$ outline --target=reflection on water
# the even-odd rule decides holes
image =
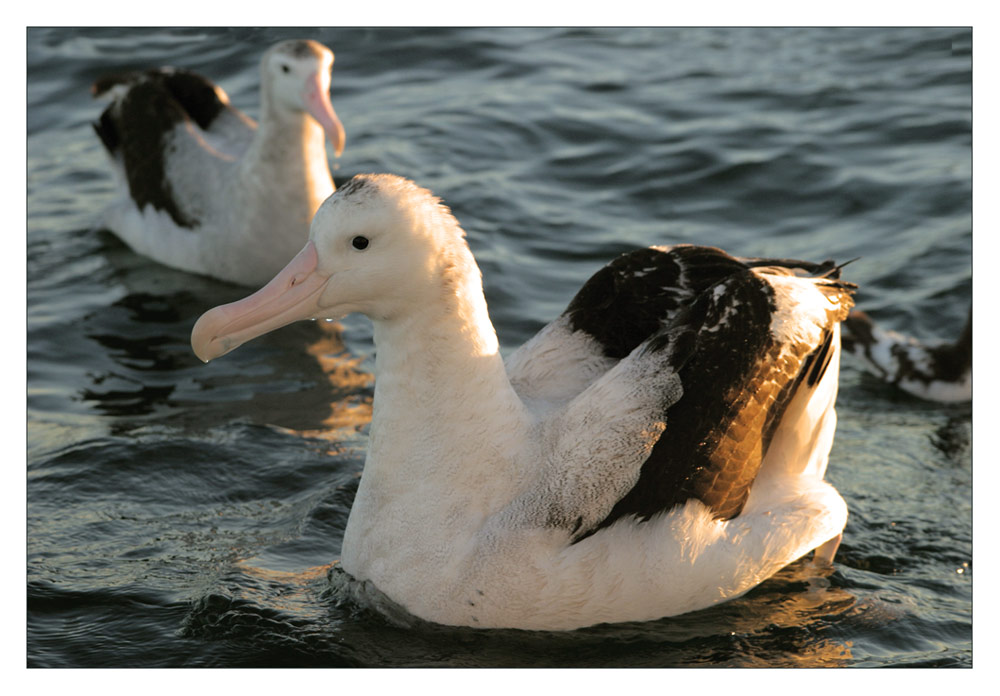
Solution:
[[[937,429],[931,437],[932,442],[947,458],[952,463],[960,466],[964,464],[971,452],[971,425],[972,417],[971,406],[967,409],[960,407],[954,410],[958,411],[948,416],[946,422]]]
[[[374,376],[362,370],[361,365],[365,358],[349,355],[340,337],[342,326],[321,322],[319,326],[324,327],[329,333],[306,347],[306,352],[316,360],[323,373],[329,381],[331,392],[330,414],[323,420],[319,429],[301,432],[303,436],[342,440],[349,435],[345,431],[356,432],[370,424],[374,380]]]

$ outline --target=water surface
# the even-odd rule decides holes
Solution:
[[[850,516],[834,571],[823,579],[796,563],[739,599],[708,610],[648,623],[594,627],[566,634],[400,626],[343,598],[329,582],[363,461],[372,393],[370,324],[354,316],[339,324],[298,324],[269,335],[206,367],[189,350],[189,330],[202,311],[246,294],[241,288],[159,267],[94,226],[114,186],[90,122],[101,112],[87,88],[102,72],[174,63],[216,78],[238,107],[257,115],[258,58],[277,39],[310,36],[334,48],[333,102],[349,136],[335,175],[384,170],[413,178],[445,199],[464,227],[484,275],[485,291],[505,354],[560,312],[585,279],[616,254],[639,246],[688,242],[717,245],[739,255],[859,259],[844,274],[859,285],[858,303],[884,325],[927,339],[957,337],[971,299],[971,31],[960,29],[136,29],[59,29],[28,31],[27,244],[27,664],[40,667],[444,666],[769,667],[971,666],[971,407],[924,403],[879,382],[845,357],[829,478],[848,502]]]

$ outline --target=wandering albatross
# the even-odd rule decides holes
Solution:
[[[329,138],[338,157],[342,151],[346,134],[328,98],[334,53],[313,40],[292,40],[280,42],[265,53],[261,62],[261,99],[259,124],[233,107],[223,89],[190,71],[165,68],[105,76],[93,83],[92,94],[112,98],[94,127],[108,154],[119,185],[119,194],[106,211],[101,224],[139,253],[172,267],[246,285],[261,285],[282,269],[307,241],[310,222],[319,205],[335,190],[326,155],[324,135]]]
[[[953,403],[972,401],[972,312],[970,307],[963,330],[957,340],[921,342],[915,338],[880,326],[864,311],[853,310],[844,322],[843,349],[857,356],[880,378],[910,394],[926,400]]]
[[[588,279],[561,315],[504,360],[488,313],[480,273],[460,225],[441,201],[404,178],[381,174],[356,176],[319,207],[305,248],[268,285],[244,300],[206,311],[192,330],[192,347],[199,358],[208,361],[263,333],[303,318],[339,318],[356,311],[373,320],[376,382],[367,458],[344,536],[340,565],[349,576],[421,619],[448,625],[566,630],[600,623],[649,620],[696,610],[739,596],[811,550],[817,562],[831,563],[847,518],[846,503],[823,478],[834,434],[840,350],[839,325],[852,305],[853,286],[838,279],[838,267],[779,259],[739,259],[707,246],[652,247],[621,255]]]

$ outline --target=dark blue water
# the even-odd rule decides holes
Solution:
[[[241,288],[160,267],[130,251],[94,223],[112,194],[112,181],[90,123],[103,107],[89,98],[89,83],[104,71],[169,64],[200,70],[222,83],[236,105],[256,115],[258,57],[276,39],[315,37],[335,49],[333,102],[349,133],[335,176],[383,170],[411,177],[446,199],[467,231],[503,348],[507,353],[561,311],[583,280],[617,253],[639,246],[687,242],[717,245],[739,255],[848,259],[861,256],[844,274],[859,285],[858,303],[884,325],[926,339],[958,336],[971,299],[972,31],[960,29],[189,29],[32,29],[28,31],[27,244],[27,659],[31,667],[288,666],[970,666],[972,662],[972,514],[971,407],[923,403],[873,379],[848,357],[843,362],[838,431],[827,475],[847,501],[851,513],[833,573],[820,582],[796,563],[739,599],[708,610],[648,623],[596,627],[565,634],[401,626],[355,605],[329,582],[363,461],[372,391],[370,326],[355,316],[341,324],[299,324],[261,338],[206,367],[189,351],[189,330],[202,311],[246,294]]]

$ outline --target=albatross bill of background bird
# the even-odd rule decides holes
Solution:
[[[106,211],[102,224],[137,252],[172,267],[246,285],[261,285],[276,274],[305,244],[314,212],[334,190],[323,137],[328,137],[338,157],[344,147],[345,131],[328,98],[334,53],[313,40],[288,40],[275,45],[262,56],[260,118],[259,124],[230,105],[224,90],[195,73],[167,68],[105,76],[92,86],[94,96],[110,95],[112,100],[94,127],[108,153],[119,182],[119,195]]]
[[[970,308],[962,333],[956,341],[922,342],[913,337],[880,327],[865,312],[858,310],[852,311],[844,323],[844,350],[857,356],[880,378],[910,394],[926,400],[945,402],[963,402],[972,400],[972,313]]]
[[[823,479],[834,434],[840,350],[839,325],[852,305],[852,288],[831,264],[736,258],[709,246],[650,247],[621,256],[592,276],[561,315],[504,360],[486,306],[480,272],[458,223],[442,202],[410,181],[390,175],[364,175],[353,178],[320,207],[304,249],[268,285],[244,300],[212,309],[200,318],[191,334],[194,352],[206,362],[261,334],[302,318],[337,318],[358,311],[373,320],[376,349],[374,404],[367,458],[343,540],[341,565],[354,580],[373,587],[418,618],[449,625],[565,630],[599,623],[648,620],[700,609],[740,595],[814,549],[818,561],[832,562],[848,513],[842,497]]]

